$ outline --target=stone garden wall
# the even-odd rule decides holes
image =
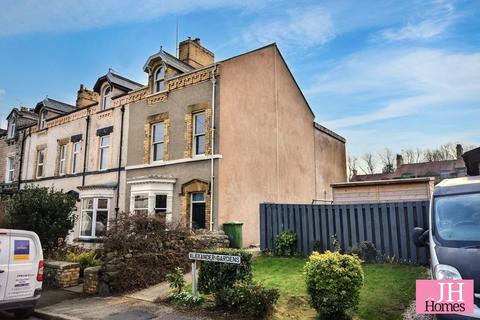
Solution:
[[[76,263],[61,261],[46,261],[44,268],[44,279],[43,283],[45,288],[65,288],[75,286],[79,284],[80,270],[80,264]]]

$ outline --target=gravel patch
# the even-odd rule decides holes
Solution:
[[[415,300],[413,300],[404,314],[403,317],[404,320],[434,320],[433,315],[425,314],[416,314],[416,304]]]

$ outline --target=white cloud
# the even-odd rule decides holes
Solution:
[[[385,29],[379,32],[379,37],[389,41],[414,40],[426,40],[440,35],[446,31],[449,26],[453,23],[456,18],[454,6],[450,3],[445,1],[436,1],[426,12],[425,17],[417,18],[418,22],[408,22],[405,26],[396,29],[392,28]]]
[[[216,9],[226,7],[237,7],[247,9],[264,5],[258,0],[234,0],[230,1],[214,0],[191,1],[185,0],[126,0],[122,1],[112,0],[87,0],[79,1],[45,0],[41,1],[33,0],[19,0],[15,1],[4,1],[0,3],[0,37],[33,32],[61,32],[83,30],[125,22],[148,20],[168,15],[182,14],[196,11]]]
[[[321,45],[329,41],[334,38],[335,34],[332,21],[328,12],[321,7],[308,7],[310,8],[294,9],[287,10],[281,14],[273,18],[267,19],[261,19],[248,28],[243,35],[243,40],[248,43],[263,44],[278,42],[287,46],[297,46],[305,48],[317,45]]]
[[[340,128],[366,124],[371,122],[410,115],[423,109],[430,107],[460,104],[466,102],[478,102],[480,98],[480,53],[454,53],[437,49],[416,48],[406,51],[385,51],[369,50],[352,56],[342,61],[338,62],[338,66],[326,71],[306,92],[311,95],[320,95],[324,97],[331,95],[350,96],[352,101],[367,101],[367,105],[353,105],[357,102],[352,102],[351,111],[351,116],[336,119],[325,123],[329,127]]]

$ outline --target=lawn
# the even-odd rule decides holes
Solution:
[[[415,279],[426,278],[426,269],[420,266],[387,264],[364,264],[365,283],[360,294],[360,305],[354,315],[354,319],[400,319],[403,312],[414,298],[415,292]],[[314,319],[316,315],[314,310],[309,307],[302,268],[307,260],[299,258],[257,257],[254,261],[253,267],[254,271],[254,279],[261,282],[268,287],[274,287],[280,290],[281,295],[273,319]]]

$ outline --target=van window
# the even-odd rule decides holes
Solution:
[[[434,203],[434,214],[436,234],[443,240],[450,242],[467,242],[460,245],[472,245],[480,243],[480,193],[445,196],[435,198]]]

